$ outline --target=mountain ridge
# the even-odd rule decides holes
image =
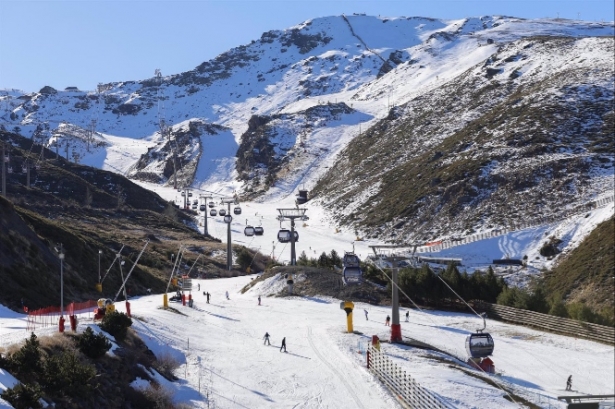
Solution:
[[[408,142],[426,152],[422,166],[440,154],[449,162],[457,155],[471,156],[493,136],[492,122],[505,128],[535,119],[529,111],[548,103],[553,121],[564,107],[568,122],[564,130],[587,131],[606,137],[612,128],[613,115],[607,104],[613,99],[612,78],[613,24],[577,22],[568,20],[529,20],[499,16],[446,20],[412,17],[385,18],[357,15],[343,15],[309,20],[289,29],[268,31],[252,43],[231,49],[185,73],[100,85],[96,92],[57,91],[49,86],[29,96],[5,93],[0,104],[0,117],[5,128],[17,127],[38,142],[72,154],[73,160],[96,166],[155,183],[180,186],[238,193],[259,201],[275,192],[307,185],[317,197],[318,202],[334,211],[336,222],[386,240],[409,240],[408,230],[383,234],[426,205],[389,196],[390,207],[385,206],[387,216],[369,220],[352,209],[373,209],[374,198],[401,187],[388,184],[385,174],[404,181],[417,156],[408,152]],[[571,164],[585,180],[583,200],[610,193],[608,172],[613,162],[608,141],[597,142],[605,152],[589,155],[574,150],[589,148],[569,135],[559,146],[574,151],[561,163],[545,154],[552,140],[531,132],[527,135],[510,135],[508,143],[534,146],[525,150],[528,158],[539,152],[551,168],[529,164],[529,168],[542,169],[541,192],[575,189],[568,178],[559,184],[546,181]],[[424,193],[447,186],[451,218],[460,217],[478,194],[471,185],[462,186],[459,179],[434,175],[415,199],[428,200]],[[536,187],[527,174],[513,182],[501,175],[511,157],[506,146],[491,149],[495,160],[477,156],[468,161],[469,173],[500,171],[490,183],[514,184],[515,189]],[[361,155],[370,153],[356,169],[341,168],[347,151],[365,140],[367,134],[397,141],[364,149]],[[134,138],[134,151],[116,153],[124,161],[97,159],[111,151],[116,138]],[[426,132],[423,138],[396,137],[391,131],[405,121]],[[454,235],[476,229],[453,219]],[[417,233],[435,239],[444,234],[438,226]],[[350,110],[335,118],[326,112],[341,103]],[[585,96],[574,107],[557,97],[563,91],[570,98]],[[256,129],[249,124],[257,118],[274,118]],[[503,226],[504,220],[483,222],[483,228]],[[482,135],[472,142],[466,138],[473,131]],[[348,186],[355,184],[357,195],[349,195]],[[458,99],[456,104],[446,99],[449,93]],[[395,157],[397,172],[387,162]],[[493,107],[500,104],[500,114],[494,115]],[[601,92],[597,105],[592,92]],[[566,83],[566,89],[556,89],[558,83]],[[309,110],[326,114],[308,116]],[[508,197],[500,196],[497,201],[507,203]],[[602,131],[591,128],[601,122]],[[344,195],[343,206],[335,202]],[[553,193],[552,202],[562,199]]]

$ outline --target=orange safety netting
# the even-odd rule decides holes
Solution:
[[[32,331],[36,329],[36,327],[45,327],[57,325],[61,314],[61,310],[60,306],[52,306],[30,311],[28,311],[27,328],[28,331]],[[88,318],[97,306],[97,301],[93,300],[79,303],[72,303],[67,306],[64,313],[69,316],[76,315],[88,314]]]

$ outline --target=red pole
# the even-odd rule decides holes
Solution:
[[[130,304],[127,300],[126,303],[126,313],[128,317],[131,317],[131,313]]]

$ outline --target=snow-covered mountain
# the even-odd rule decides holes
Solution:
[[[260,39],[231,50],[184,73],[163,76],[158,72],[150,79],[102,84],[94,91],[46,87],[35,93],[3,91],[0,97],[0,119],[5,129],[18,131],[72,159],[144,181],[240,194],[266,200],[268,195],[291,194],[301,185],[317,193],[320,203],[334,211],[335,221],[386,239],[433,238],[508,224],[500,217],[482,217],[488,207],[492,213],[510,213],[503,209],[540,196],[550,199],[538,212],[559,201],[571,209],[589,200],[613,195],[613,144],[606,137],[613,128],[613,23],[593,23],[565,20],[529,20],[497,16],[444,21],[426,18],[390,18],[357,15],[316,18],[282,31],[266,31]],[[418,183],[416,165],[424,166],[435,157],[443,171]],[[449,179],[462,158],[473,165]],[[532,211],[526,207],[518,210],[522,217]],[[389,182],[393,180],[417,182],[412,185]],[[540,183],[529,182],[536,172]],[[492,201],[479,201],[488,192]],[[125,150],[127,137],[133,148]],[[410,189],[417,192],[400,199]],[[473,183],[459,184],[465,178]]]

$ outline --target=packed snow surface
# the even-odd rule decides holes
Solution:
[[[243,294],[239,291],[256,276],[234,278],[192,281],[194,286],[200,285],[200,291],[193,291],[194,308],[170,303],[178,312],[162,309],[162,294],[131,299],[133,327],[157,356],[171,356],[181,364],[176,371],[179,381],[169,382],[155,375],[164,387],[173,391],[176,402],[186,402],[197,408],[264,408],[290,407],[313,408],[385,408],[400,407],[394,398],[366,368],[364,351],[373,334],[384,340],[389,339],[389,328],[384,326],[385,317],[391,314],[390,307],[355,303],[354,333],[346,333],[346,313],[338,307],[340,300],[324,297],[272,296],[285,287],[283,277],[275,276],[259,283]],[[543,407],[566,407],[553,398],[568,394],[614,394],[614,347],[597,343],[488,320],[487,329],[496,341],[493,359],[498,374],[488,376],[501,387]],[[401,322],[403,335],[432,345],[446,353],[435,352],[382,342],[382,350],[409,375],[440,398],[449,408],[514,408],[519,406],[504,398],[504,391],[448,365],[452,363],[473,371],[452,356],[464,358],[464,338],[483,324],[476,316],[459,313],[410,310],[409,322]],[[0,325],[2,340],[18,341],[27,337],[25,317],[3,309]],[[5,388],[12,385],[10,376],[0,369],[0,384]],[[573,392],[565,392],[566,378],[573,374]],[[40,336],[58,331],[53,327],[35,331]],[[84,317],[80,321],[79,331],[94,323]],[[264,332],[271,334],[271,346],[264,345]],[[136,379],[132,386],[144,388],[146,380]],[[280,352],[281,340],[286,337],[287,353]],[[203,292],[210,292],[211,298],[209,305]],[[118,302],[116,307],[123,312],[125,303]],[[369,320],[365,319],[364,309],[368,311]]]

